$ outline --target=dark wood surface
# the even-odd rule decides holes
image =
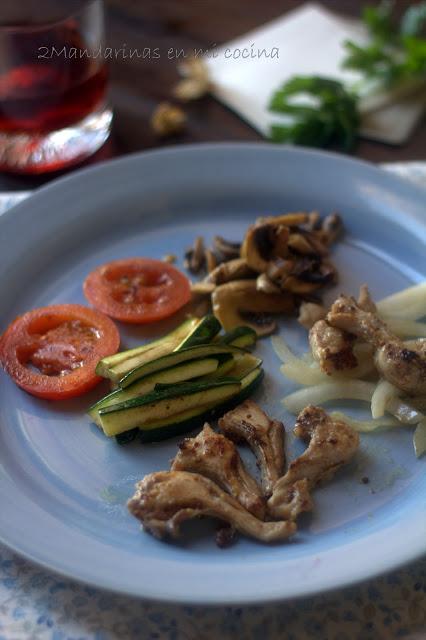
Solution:
[[[150,127],[150,117],[157,103],[170,97],[170,91],[177,79],[176,62],[167,59],[167,52],[170,47],[191,51],[195,47],[206,48],[224,43],[302,4],[297,0],[106,0],[107,46],[119,48],[126,44],[128,48],[160,50],[160,59],[115,59],[110,64],[111,82],[110,93],[115,115],[112,139],[89,163],[127,153],[166,145],[218,141],[256,141],[262,138],[235,114],[211,97],[206,97],[185,107],[188,115],[188,127],[184,134],[163,140],[156,138]],[[426,120],[424,119],[406,144],[397,147],[361,140],[355,151],[356,156],[375,162],[385,162],[426,159]],[[35,178],[0,174],[0,189],[23,189],[35,187],[52,179],[54,174]],[[358,16],[363,3],[351,0],[322,0],[326,7],[342,14]],[[402,10],[412,3],[402,0],[396,2],[398,10]]]

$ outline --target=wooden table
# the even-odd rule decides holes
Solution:
[[[163,141],[155,137],[149,123],[151,114],[159,101],[169,99],[171,89],[178,78],[175,61],[168,60],[167,51],[171,47],[188,51],[201,47],[206,48],[226,42],[303,4],[297,0],[105,0],[107,23],[107,46],[119,48],[125,43],[128,48],[159,50],[160,59],[119,59],[111,61],[111,99],[115,112],[112,140],[90,163],[107,157],[165,145],[219,141],[255,141],[261,139],[259,134],[228,109],[211,97],[206,97],[186,107],[189,122],[187,131],[183,134]],[[355,152],[356,156],[375,162],[385,162],[426,159],[426,120],[422,121],[406,144],[398,147],[361,140]],[[49,181],[55,175],[33,178],[4,175],[0,175],[0,189],[29,189]],[[363,3],[353,0],[321,0],[330,10],[357,17]],[[402,10],[412,3],[406,0],[397,0],[397,10]]]

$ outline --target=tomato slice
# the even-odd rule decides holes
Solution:
[[[191,296],[189,280],[178,270],[170,264],[157,260],[145,258],[129,258],[110,262],[98,267],[87,276],[83,287],[86,298],[93,306],[110,316],[123,322],[144,324],[157,321],[172,315],[189,301]]]
[[[19,386],[32,395],[48,399],[64,399],[79,395],[89,390],[102,379],[95,375],[95,368],[99,360],[108,355],[112,355],[118,350],[120,339],[117,327],[107,316],[95,310],[76,304],[63,304],[44,307],[32,310],[17,318],[11,323],[0,339],[0,362],[4,369]]]

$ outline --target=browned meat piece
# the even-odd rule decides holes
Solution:
[[[268,501],[268,510],[276,517],[285,517],[281,514],[287,513],[288,497],[288,489],[295,486],[296,481],[306,479],[309,488],[313,488],[321,482],[330,479],[340,467],[349,461],[357,451],[359,444],[359,435],[343,421],[333,421],[321,407],[308,406],[298,416],[294,430],[295,435],[310,443],[307,449],[301,456],[292,461],[286,474],[276,483],[272,496]]]
[[[353,351],[354,336],[331,326],[324,320],[319,320],[314,324],[309,333],[309,341],[313,357],[319,363],[321,368],[327,375],[331,375],[337,371],[345,370],[355,368],[358,363]]]
[[[244,534],[264,542],[272,542],[286,539],[296,532],[296,524],[290,521],[268,522],[260,521],[242,507],[237,500],[225,492],[209,479],[198,474],[181,471],[164,471],[150,474],[137,484],[135,494],[128,502],[129,511],[141,521],[145,529],[158,538],[170,536],[175,538],[179,536],[179,528],[182,522],[195,517],[208,516],[227,522],[237,530]]]
[[[186,438],[179,446],[179,451],[172,462],[171,471],[186,471],[198,473],[209,478],[237,499],[240,504],[258,518],[263,519],[265,514],[265,504],[259,487],[254,479],[247,471],[234,444],[226,437],[213,431],[206,422],[202,431],[195,438]]]
[[[285,477],[293,482],[301,478],[307,478],[310,487],[331,478],[340,466],[347,463],[355,454],[359,445],[359,435],[343,421],[336,421],[331,419],[323,408],[311,406],[307,406],[298,416],[294,430],[296,436],[309,443],[308,449],[298,458],[292,462]]]
[[[353,351],[355,337],[352,332],[345,331],[328,322],[326,313],[323,319],[317,321],[312,327],[309,334],[309,340],[313,356],[318,362],[321,368],[326,374],[331,375],[336,372],[355,368],[358,364],[357,359]],[[375,311],[376,307],[370,295],[367,285],[361,285],[358,300],[358,306],[366,311]]]
[[[376,305],[372,299],[367,285],[363,284],[360,288],[357,303],[360,308],[366,311],[376,312]]]
[[[373,345],[375,349],[375,364],[380,373],[391,383],[408,394],[419,395],[426,393],[426,340],[411,341],[409,346],[392,333],[384,322],[372,311],[366,311],[360,308],[354,298],[341,295],[332,306],[326,318],[329,324],[342,330],[350,332],[365,341]]]
[[[237,442],[246,441],[256,455],[262,473],[262,484],[265,495],[271,495],[274,485],[284,472],[285,461],[284,446],[284,428],[282,423],[271,419],[260,409],[256,403],[250,400],[246,401],[224,415],[219,421],[219,427],[226,436]]]
[[[327,309],[323,305],[315,303],[303,301],[300,306],[299,313],[298,322],[308,330],[312,328],[316,322],[325,318],[327,314]]]
[[[313,507],[313,503],[311,497],[309,489],[309,484],[306,478],[287,485],[283,484],[279,490],[275,490],[268,502],[268,514],[275,518],[286,520],[291,520],[295,521],[301,512],[311,511]]]

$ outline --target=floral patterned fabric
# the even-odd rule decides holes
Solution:
[[[9,550],[0,546],[0,640],[235,640],[306,640],[314,638],[320,640],[387,640],[395,638],[426,639],[426,558],[398,571],[357,586],[314,597],[264,606],[207,608],[188,606],[168,606],[148,603],[104,592],[51,574],[12,554]],[[426,165],[422,163],[407,164],[387,167],[426,185]],[[9,194],[0,201],[0,211],[13,204],[13,195]]]
[[[320,640],[388,640],[392,638],[426,638],[426,558],[404,569],[355,587],[301,600],[263,606],[206,608],[187,606],[169,606],[146,603],[133,599],[108,593],[49,574],[1,548],[0,553],[0,640],[229,640],[306,640],[314,638]]]

